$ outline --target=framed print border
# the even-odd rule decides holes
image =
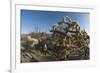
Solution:
[[[78,5],[60,5],[60,4],[53,6],[55,5],[50,4],[46,5],[48,4],[44,5],[46,4],[36,4],[38,3],[34,4],[36,3],[32,4],[23,4],[13,3],[12,1],[11,6],[12,6],[11,9],[11,72],[13,73],[17,72],[15,73],[22,71],[22,72],[25,71],[33,71],[49,69],[49,70],[52,69],[63,69],[64,67],[69,68],[81,67],[94,66],[96,62],[95,59],[95,55],[97,55],[93,52],[95,52],[94,48],[96,47],[94,41],[95,43],[95,41],[94,37],[96,36],[92,34],[95,34],[95,25],[94,27],[95,21],[94,23],[95,17],[95,8],[91,6],[85,7]],[[79,12],[77,11],[82,12],[89,12],[90,14],[90,38],[91,36],[90,41],[91,39],[90,43],[91,41],[90,46],[90,48],[92,48],[90,51],[90,60],[78,61],[71,61],[55,62],[50,62],[34,63],[29,63],[21,64],[20,61],[20,49],[18,49],[20,46],[20,32],[21,34],[20,30],[21,26],[20,28],[20,9],[38,10],[42,10],[57,11],[72,11],[72,12],[74,11]]]

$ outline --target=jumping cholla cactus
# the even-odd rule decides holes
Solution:
[[[89,57],[89,51],[87,52],[86,48],[89,50],[89,40],[90,42],[89,38],[90,39],[88,34],[87,34],[85,30],[84,31],[80,29],[79,23],[76,21],[71,20],[68,16],[64,16],[62,21],[59,22],[55,25],[57,26],[53,26],[51,32],[53,33],[53,37],[56,37],[57,41],[58,40],[56,44],[59,44],[60,47],[62,47],[62,51],[61,49],[59,53],[60,54],[59,58],[62,58],[63,55],[63,59],[68,59],[68,51],[69,53],[68,49],[71,50],[72,50],[74,51],[71,52],[75,54],[72,56],[76,56],[80,58],[80,59],[83,59],[86,57],[85,55],[84,58],[83,57],[82,55],[82,58],[81,57],[81,55],[80,54],[74,55],[77,53],[75,52],[80,52],[81,49],[84,49],[85,52],[83,52],[88,54],[88,59]],[[61,53],[61,51],[65,52],[66,53]],[[70,51],[69,55],[70,57],[71,53]],[[75,50],[72,49],[74,48]]]

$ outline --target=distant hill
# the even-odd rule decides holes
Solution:
[[[31,32],[29,35],[33,38],[39,39],[40,38],[44,38],[51,37],[51,34],[49,33],[43,32],[39,33],[35,32]]]

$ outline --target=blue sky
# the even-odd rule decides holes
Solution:
[[[33,32],[37,31],[35,29],[37,26],[38,28],[41,32],[49,32],[51,27],[56,23],[62,20],[63,16],[68,16],[73,20],[78,21],[81,28],[81,29],[85,29],[88,33],[89,35],[89,26],[90,22],[89,13],[83,12],[79,13],[81,12],[62,12],[48,11],[43,11],[29,10],[21,10],[21,33],[29,33],[33,31]]]

